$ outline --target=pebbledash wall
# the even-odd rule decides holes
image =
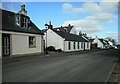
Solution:
[[[64,51],[64,47],[63,49],[64,43],[64,39],[58,35],[50,29],[47,30],[47,47],[52,46],[54,46],[56,50],[57,49],[62,49],[60,50]],[[46,34],[44,35],[46,36]],[[46,37],[45,37],[45,38],[46,38]]]
[[[2,58],[2,31],[0,31],[0,58]]]
[[[24,33],[12,32],[2,31],[2,33],[6,34],[10,34],[10,56],[16,56],[28,54],[34,54],[39,53],[37,54],[42,53],[44,52],[43,45],[43,39],[42,41],[43,37],[42,35],[32,34]],[[36,47],[32,48],[29,48],[29,36],[35,36],[36,38]],[[3,50],[0,51],[1,53],[2,51]],[[0,34],[1,36],[1,32]]]

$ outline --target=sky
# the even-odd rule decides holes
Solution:
[[[59,2],[51,1],[42,1],[40,2],[36,1],[24,2],[19,0],[16,2],[13,0],[10,1],[12,2],[5,1],[4,0],[0,6],[3,9],[11,11],[17,13],[19,12],[21,8],[19,7],[23,4],[25,4],[27,12],[27,14],[30,18],[40,30],[45,29],[45,23],[49,23],[50,20],[54,28],[57,27],[63,26],[67,26],[69,24],[74,25],[77,31],[78,34],[80,30],[81,31],[85,33],[87,33],[87,35],[94,38],[96,36],[100,38],[112,37],[114,39],[118,42],[118,5],[117,0],[114,2],[112,2],[108,0],[95,1],[95,0],[90,2],[89,0],[77,1],[76,2],[72,1],[65,1]]]

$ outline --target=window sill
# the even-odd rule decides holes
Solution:
[[[29,46],[29,48],[36,48],[36,46]]]

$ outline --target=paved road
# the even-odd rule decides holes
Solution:
[[[52,54],[53,56],[48,56],[50,55],[44,56],[34,56],[36,57],[30,56],[32,57],[15,58],[10,60],[9,63],[3,63],[3,81],[8,82],[103,82],[107,79],[112,68],[114,64],[114,62],[113,62],[116,58],[114,52],[116,51],[108,50],[100,50],[102,51],[91,52],[84,54],[80,54],[65,56],[66,54],[63,53],[59,56],[55,56],[58,53]]]

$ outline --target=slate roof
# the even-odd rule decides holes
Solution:
[[[104,39],[99,39],[105,46],[106,43],[104,41]]]
[[[90,42],[93,42],[94,40],[95,39],[90,39]]]
[[[73,27],[74,26],[67,26],[61,27],[63,26],[55,28],[54,27],[55,30],[59,29],[59,30],[64,32],[64,28],[68,29],[67,30],[67,32],[69,32],[70,34],[70,32]]]
[[[67,32],[71,33],[70,32],[73,27],[74,26],[63,26],[65,27],[60,26],[62,27],[53,28],[54,30],[58,30],[59,28],[59,30],[64,32],[64,28],[68,29],[67,30]],[[41,30],[44,32],[45,32],[48,30],[46,29]]]
[[[67,33],[69,32],[58,31],[53,29],[54,32],[61,36],[61,37],[65,39],[65,41],[70,41],[83,42],[89,42],[87,40],[82,37],[78,35]]]
[[[0,9],[1,12],[2,10],[2,30],[9,31],[19,32],[24,33],[30,33],[35,34],[44,35],[44,33],[39,29],[38,28],[30,19],[30,25],[29,23],[30,27],[29,29],[23,28],[19,27],[21,26],[16,25],[15,21],[15,17],[14,19],[16,13],[9,11],[5,11],[7,10]],[[1,29],[0,28],[0,30],[1,30]]]

